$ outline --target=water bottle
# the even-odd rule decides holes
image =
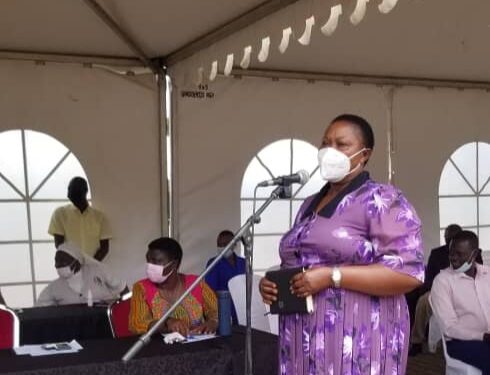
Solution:
[[[87,298],[87,303],[88,307],[92,307],[93,305],[93,295],[91,289],[88,289]]]
[[[219,322],[218,331],[219,335],[223,336],[227,336],[231,335],[232,331],[232,323],[231,308],[232,304],[230,292],[228,291],[217,291],[218,301],[218,314]]]

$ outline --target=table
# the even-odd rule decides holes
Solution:
[[[107,306],[97,306],[89,307],[86,305],[64,305],[60,306],[53,306],[37,307],[22,309],[17,312],[20,322],[20,343],[21,345],[63,341],[69,341],[74,338],[78,340],[86,340],[112,337],[112,335],[107,314]]]
[[[120,359],[137,338],[88,340],[80,342],[84,349],[78,353],[42,357],[16,356],[13,350],[0,350],[0,375],[95,375],[99,374],[110,375],[150,375],[161,374],[184,375],[241,375],[244,371],[244,359],[245,331],[243,327],[235,327],[232,336],[187,344],[166,345],[160,337],[155,337],[141,351],[137,356],[127,363],[123,363]],[[278,355],[277,336],[259,331],[253,331],[254,375],[273,375],[277,374]]]

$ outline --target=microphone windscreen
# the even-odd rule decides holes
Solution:
[[[310,174],[305,170],[300,170],[296,173],[299,175],[300,179],[300,184],[303,185],[307,183],[308,182],[310,178]]]

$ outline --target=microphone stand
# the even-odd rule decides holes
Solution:
[[[160,319],[144,334],[140,336],[137,342],[126,352],[122,358],[122,362],[127,362],[133,358],[144,346],[148,344],[152,335],[157,332],[159,328],[209,272],[223,257],[228,250],[234,247],[241,237],[244,239],[246,260],[246,335],[245,358],[245,375],[253,375],[252,358],[252,341],[251,318],[252,277],[253,276],[252,265],[253,241],[250,230],[253,225],[260,222],[260,216],[270,204],[274,200],[281,198],[291,198],[291,189],[290,185],[276,187],[270,196],[254,214],[250,216],[242,227],[238,231],[230,242],[222,251],[196,279],[188,288],[174,303]]]

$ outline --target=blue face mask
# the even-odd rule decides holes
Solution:
[[[462,264],[459,268],[455,269],[454,268],[451,263],[451,268],[457,273],[465,273],[469,270],[471,269],[473,263],[472,256],[473,258],[474,251],[472,251],[467,261]]]

